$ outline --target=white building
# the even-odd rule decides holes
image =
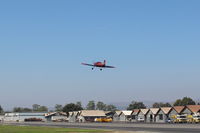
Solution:
[[[5,113],[4,120],[5,121],[15,121],[16,122],[25,121],[25,119],[29,119],[31,118],[42,119],[40,120],[45,121],[45,115],[44,114],[46,113]]]
[[[125,110],[127,111],[122,111],[119,116],[119,120],[123,122],[126,122],[131,121],[131,117],[132,111],[131,111]]]
[[[114,115],[113,116],[113,121],[115,122],[119,122],[120,118],[119,116],[121,113],[121,111],[115,111]]]
[[[156,116],[157,114],[160,109],[161,108],[150,108],[146,116],[146,122],[156,122]]]
[[[68,118],[66,113],[64,112],[50,112],[45,114],[45,118],[47,121],[60,122],[64,122],[68,121]]]
[[[79,112],[77,118],[79,122],[94,122],[95,118],[105,118],[106,116],[104,111],[102,110],[82,110],[81,112],[80,110],[80,114]]]

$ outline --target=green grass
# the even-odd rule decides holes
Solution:
[[[25,126],[12,126],[4,125],[0,125],[0,133],[84,133],[82,132],[87,133],[96,133],[99,132],[97,133],[107,132],[103,130],[88,129],[68,128],[62,128],[46,127],[41,127]]]

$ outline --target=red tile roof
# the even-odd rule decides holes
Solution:
[[[142,112],[145,116],[149,110],[150,109],[140,109],[141,113]]]
[[[161,110],[166,114],[167,114],[171,111],[172,107],[162,107]]]
[[[150,111],[155,115],[158,113],[159,109],[160,108],[150,108]]]
[[[175,109],[177,113],[181,113],[185,107],[186,106],[174,106],[173,108]]]
[[[191,112],[195,113],[200,112],[200,105],[188,105],[186,106]]]
[[[134,109],[133,112],[135,112],[136,114],[141,110],[139,109]]]

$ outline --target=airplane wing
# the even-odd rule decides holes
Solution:
[[[95,65],[85,63],[81,63],[82,65],[93,66]]]
[[[105,66],[105,68],[116,68],[113,66]]]

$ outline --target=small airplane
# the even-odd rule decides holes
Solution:
[[[116,68],[113,66],[107,66],[106,64],[106,60],[103,61],[105,62],[96,62],[92,64],[82,63],[81,64],[83,65],[92,66],[92,70],[96,67],[100,68],[101,72],[102,70],[102,68]]]

